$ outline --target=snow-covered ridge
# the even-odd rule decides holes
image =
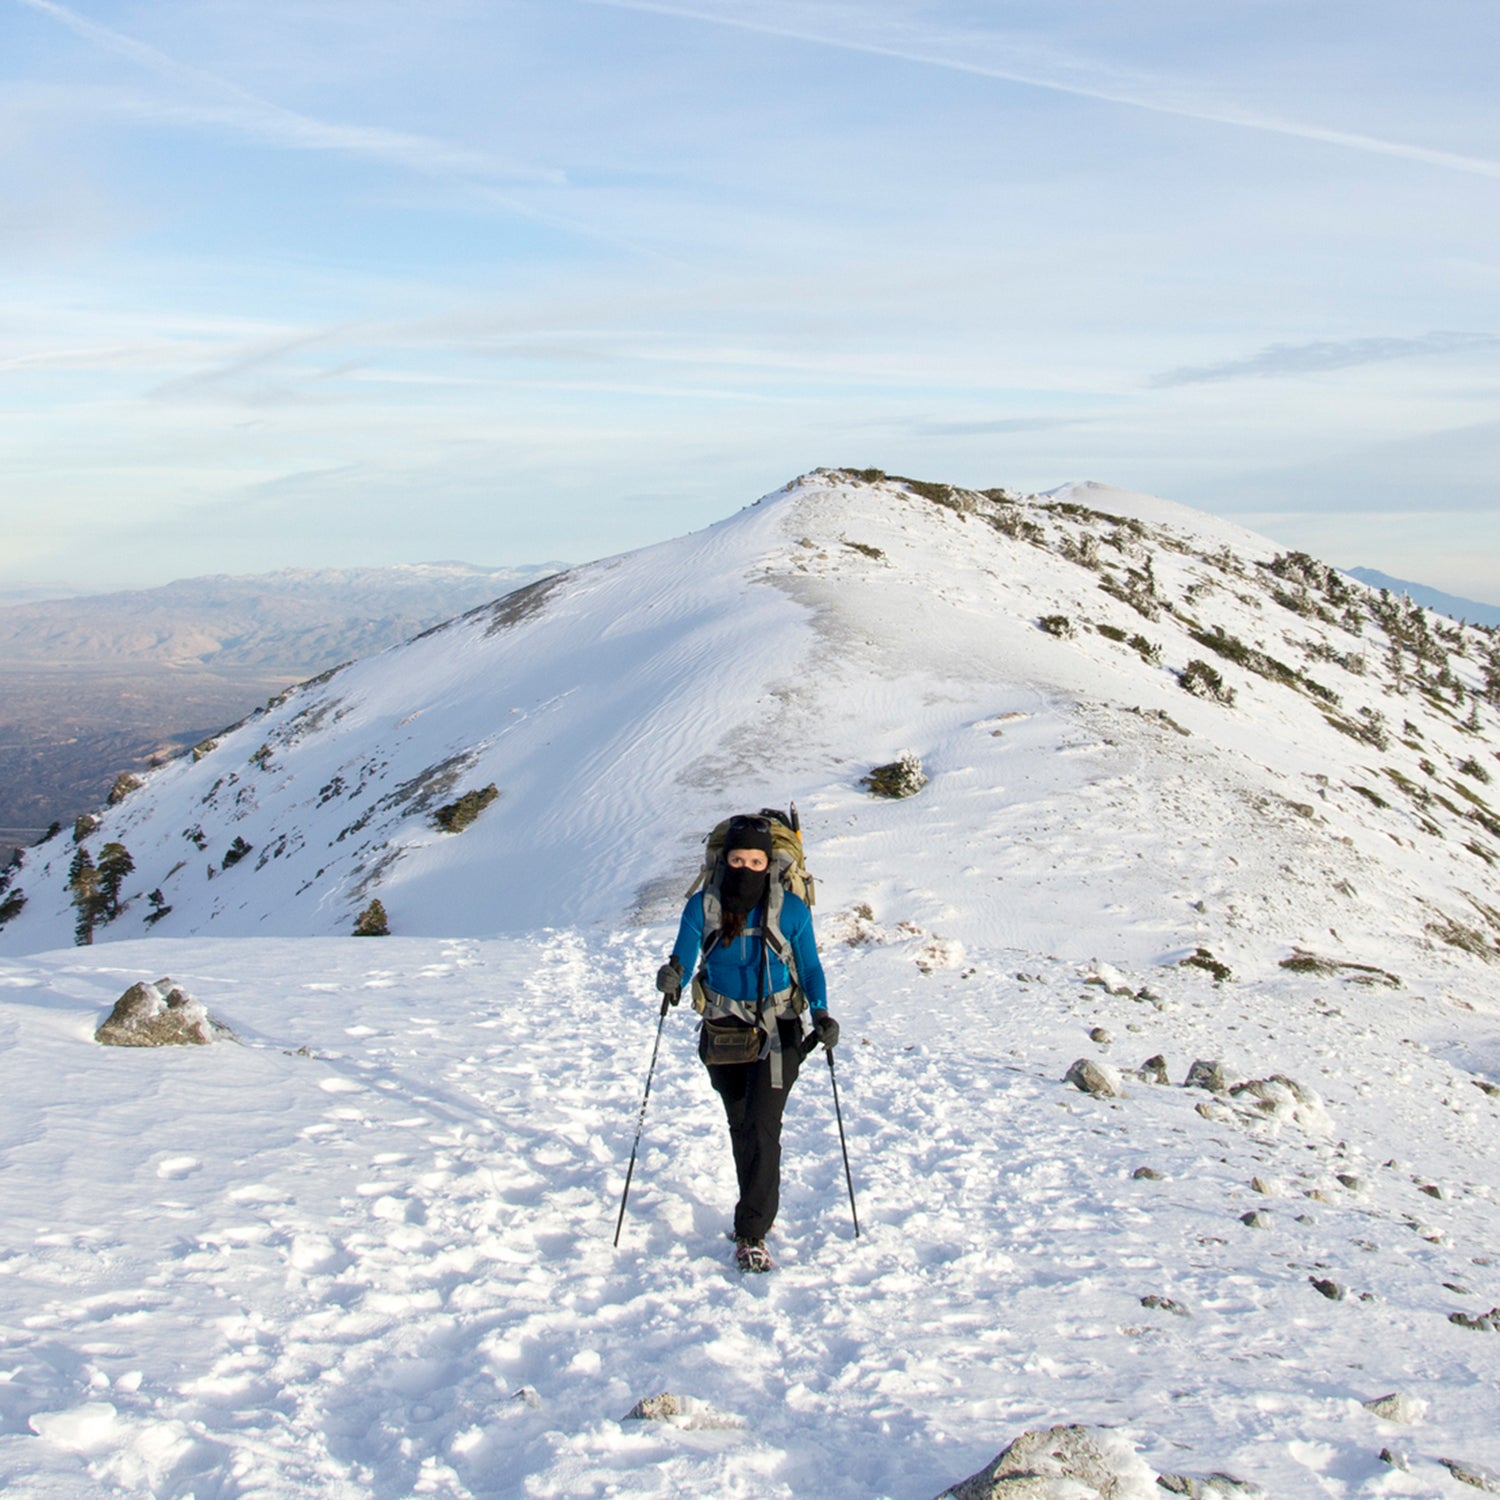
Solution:
[[[1114,1474],[1047,1483],[1082,1499],[1206,1496],[1462,1496],[1499,1481],[1500,998],[1495,980],[1494,641],[1394,603],[1236,528],[1099,486],[1023,498],[832,471],[811,475],[705,532],[549,579],[299,689],[105,809],[99,826],[32,851],[9,887],[0,991],[0,1490],[79,1498],[723,1496],[728,1500],[931,1500],[1029,1430],[1100,1424]],[[827,1069],[811,1059],[790,1103],[774,1276],[739,1279],[728,1271],[729,1151],[685,1007],[667,1014],[621,1246],[612,1237],[659,1012],[653,983],[705,830],[725,809],[792,798],[804,813],[831,1004],[843,1025],[837,1072],[863,1234],[854,1239]],[[167,976],[240,1040],[160,1052],[96,1047],[93,1031],[128,984]],[[85,949],[66,880],[81,848],[114,873],[135,861]],[[859,778],[907,748],[921,755],[928,783],[906,801],[871,799]],[[705,1425],[636,1421],[627,1414],[662,1391],[715,1418]],[[397,935],[372,942],[345,936],[376,892]],[[1063,1080],[1094,1073],[1124,1095],[1091,1096]]]
[[[656,917],[673,908],[693,837],[728,805],[799,801],[825,881],[839,898],[970,941],[1145,962],[1205,945],[1233,966],[1267,967],[1299,948],[1357,962],[1391,935],[1462,967],[1500,956],[1500,799],[1492,800],[1499,673],[1493,637],[1392,600],[1250,532],[1167,502],[1090,483],[1030,498],[822,470],[701,533],[552,576],[384,653],[305,684],[105,811],[83,846],[124,843],[135,863],[118,915],[94,936],[342,934],[377,892],[397,933],[474,936]],[[13,876],[27,903],[0,936],[12,953],[67,943],[77,920],[67,876],[76,845],[66,829]],[[909,747],[921,754],[932,784],[910,804],[875,806],[857,785],[865,770]],[[461,837],[435,826],[437,808],[493,784],[499,796]]]

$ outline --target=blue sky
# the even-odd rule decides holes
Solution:
[[[453,558],[496,564],[601,556],[699,528],[815,465],[857,465],[960,483],[1035,489],[1085,477],[1150,491],[1233,518],[1341,565],[1367,565],[1483,600],[1500,601],[1500,121],[1493,100],[1500,22],[1495,0],[858,0],[154,0],[0,0],[0,583],[63,579],[88,588],[146,585],[193,573]]]

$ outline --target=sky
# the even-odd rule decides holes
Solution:
[[[815,466],[845,466],[1028,492],[1086,478],[1161,495],[1230,518],[1341,566],[1367,566],[1486,602],[1500,602],[1500,118],[1493,104],[1500,14],[1493,0],[744,0],[77,0],[0,0],[0,586],[139,587],[193,574],[448,559],[500,565],[604,556],[698,529]]]

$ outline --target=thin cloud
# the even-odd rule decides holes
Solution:
[[[53,0],[15,0],[18,4],[51,18],[83,38],[158,73],[209,93],[220,102],[212,106],[155,105],[150,112],[167,121],[191,121],[221,125],[266,141],[296,149],[328,151],[370,157],[429,176],[451,180],[455,178],[510,179],[559,184],[567,179],[557,170],[522,166],[432,138],[380,128],[331,122],[291,110],[264,99],[219,76],[182,63],[158,49],[90,19]]]
[[[1169,98],[1170,85],[1137,78],[1121,83],[1126,74],[1100,65],[1056,58],[1012,65],[984,62],[972,56],[977,46],[1002,42],[1015,53],[1037,52],[998,33],[961,33],[939,28],[905,29],[888,41],[800,24],[755,19],[657,0],[581,0],[587,4],[691,20],[865,54],[891,58],[1173,116],[1290,137],[1486,177],[1500,178],[1500,161],[1344,131],[1229,106],[1213,106]],[[859,24],[868,25],[868,16],[859,15]]]
[[[1491,351],[1500,347],[1500,338],[1493,334],[1434,331],[1417,338],[1373,337],[1342,341],[1320,341],[1303,344],[1272,344],[1250,357],[1214,365],[1182,367],[1155,375],[1148,384],[1157,389],[1249,378],[1311,374],[1424,356]]]

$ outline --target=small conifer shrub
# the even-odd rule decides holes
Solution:
[[[1076,633],[1073,623],[1069,617],[1061,614],[1056,614],[1043,617],[1038,622],[1043,631],[1063,639],[1072,639]]]
[[[1192,695],[1229,706],[1235,702],[1235,690],[1225,684],[1220,674],[1210,665],[1200,659],[1192,659],[1178,675],[1181,686]]]
[[[357,918],[352,934],[357,937],[381,937],[390,935],[387,916],[382,903],[378,898],[374,898]]]
[[[923,770],[920,758],[915,752],[905,751],[893,762],[873,768],[859,783],[874,795],[892,799],[901,799],[914,795],[926,785],[928,779]]]
[[[26,905],[27,898],[21,889],[17,888],[4,896],[0,903],[0,928],[19,915]]]
[[[434,824],[445,832],[460,833],[474,822],[482,811],[499,796],[498,787],[492,783],[485,787],[464,793],[460,798],[437,809],[433,816]]]
[[[151,909],[144,919],[146,927],[150,927],[170,913],[172,908],[166,901],[162,890],[158,888],[149,893],[147,899]]]

